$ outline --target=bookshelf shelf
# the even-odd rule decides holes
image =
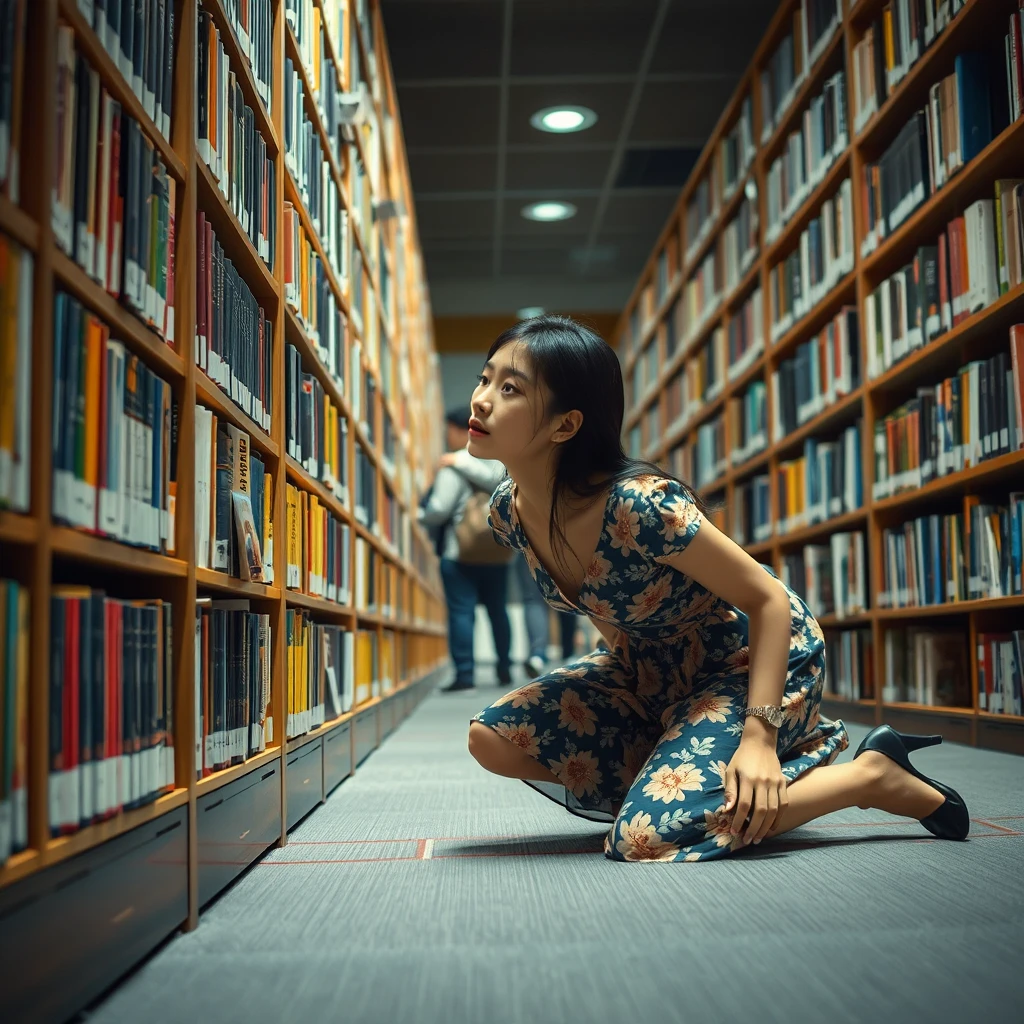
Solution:
[[[939,715],[973,717],[976,713],[974,709],[956,706],[930,705],[922,703],[910,702],[885,702],[883,707],[901,710],[934,714]]]
[[[213,569],[205,569],[196,567],[195,572],[197,587],[206,590],[212,590],[221,593],[266,600],[279,600],[281,592],[279,587],[264,584],[248,582]]]
[[[230,783],[256,769],[263,767],[280,758],[281,750],[279,745],[274,745],[240,764],[234,765],[197,780],[195,786],[198,795],[204,795],[214,791]]]
[[[39,229],[37,223],[18,206],[5,196],[0,195],[0,229],[15,238],[21,245],[34,251],[38,249],[39,243]]]
[[[278,459],[280,452],[279,446],[275,440],[269,436],[210,379],[196,367],[195,378],[196,402],[216,413],[218,417],[230,422],[247,433],[253,445],[259,450],[274,459]]]
[[[352,514],[348,507],[321,482],[316,480],[303,468],[301,464],[290,455],[285,455],[287,478],[308,492],[315,494],[318,500],[328,508],[331,513],[344,522],[351,522]]]
[[[120,70],[115,64],[80,10],[76,0],[57,0],[60,17],[74,29],[77,47],[100,75],[106,88],[121,105],[142,127],[155,146],[168,171],[180,185],[185,182],[187,170],[182,160],[148,115],[143,105]]]
[[[180,578],[188,576],[189,566],[185,561],[104,538],[68,527],[54,526],[49,529],[50,546],[54,556],[103,566],[123,572],[144,573]]]
[[[938,234],[949,220],[960,213],[982,186],[1002,177],[1020,173],[1019,153],[1024,150],[1024,119],[1018,119],[1009,126],[981,152],[928,199],[890,235],[883,239],[874,251],[861,260],[861,270],[872,281],[886,276],[905,261],[907,246]]]
[[[185,373],[183,361],[176,351],[88,276],[79,266],[60,251],[54,250],[51,254],[52,270],[61,287],[87,306],[110,327],[112,336],[129,344],[136,354],[143,358],[150,369],[172,382],[181,380]]]
[[[197,177],[197,207],[211,223],[217,240],[257,300],[271,305],[271,313],[279,296],[278,284],[270,269],[261,257],[230,206],[212,172],[205,162],[196,155],[195,162]]]
[[[1024,471],[1024,450],[1019,450],[999,457],[983,461],[977,465],[935,479],[919,488],[901,492],[891,497],[873,502],[872,509],[876,514],[898,509],[905,512],[909,507],[928,500],[966,492],[973,489],[988,486],[1000,480],[1009,483],[1019,482]]]
[[[745,420],[754,411],[768,428],[778,420],[774,403],[791,397],[771,387],[772,377],[807,342],[818,341],[840,310],[851,306],[862,321],[867,297],[929,246],[978,199],[992,204],[994,180],[1022,176],[1024,116],[1009,124],[993,110],[995,139],[868,252],[862,173],[888,151],[910,117],[927,102],[931,86],[954,72],[959,52],[1002,44],[1012,0],[968,0],[932,41],[858,134],[846,124],[847,147],[768,245],[766,177],[788,134],[800,127],[810,99],[841,66],[850,98],[855,47],[885,6],[884,0],[847,0],[839,30],[824,43],[776,126],[762,133],[760,79],[806,2],[782,0],[766,35],[690,175],[625,308],[617,331],[629,404],[625,419],[627,435],[641,425],[645,451],[685,469],[693,453],[702,468],[737,450],[756,428]],[[1024,449],[1005,451],[1016,427],[1003,427],[1002,394],[996,392],[998,419],[987,427],[1002,454],[887,497],[873,498],[876,432],[882,419],[896,418],[896,444],[906,445],[904,419],[924,414],[920,391],[956,374],[970,389],[967,407],[959,391],[960,412],[982,408],[981,375],[1001,373],[1011,327],[1024,321],[1024,285],[1017,286],[872,378],[876,340],[859,322],[858,385],[847,395],[820,406],[818,415],[700,489],[724,500],[725,514],[715,515],[720,528],[739,527],[748,536],[772,535],[745,548],[780,574],[804,572],[808,593],[822,569],[805,560],[825,557],[807,547],[832,548],[832,557],[848,558],[838,533],[863,536],[863,562],[859,567],[869,610],[852,617],[821,616],[820,624],[834,633],[854,633],[871,664],[876,697],[844,700],[831,693],[826,698],[862,720],[883,721],[886,713],[902,715],[909,729],[918,710],[954,740],[1024,753],[1024,718],[909,703],[889,704],[880,699],[886,674],[885,639],[891,631],[922,628],[934,636],[954,629],[965,637],[971,687],[977,692],[979,670],[973,645],[978,635],[1021,628],[1024,594],[894,610],[878,606],[889,555],[883,533],[924,515],[948,516],[962,530],[968,496],[991,504],[988,524],[1005,523],[1008,494],[1023,489]],[[760,142],[753,164],[760,198],[758,256],[740,283],[690,341],[659,363],[645,347],[660,338],[670,305],[662,301],[650,321],[639,323],[650,308],[660,266],[675,245],[693,257],[683,261],[682,282],[706,253],[726,254],[719,236],[730,215],[727,204],[690,239],[686,207],[707,178],[725,175],[721,145],[747,95],[754,99],[752,137]],[[796,250],[812,219],[847,177],[854,193],[852,268],[814,307],[771,344],[773,271]],[[725,391],[659,430],[679,398],[665,391],[715,328],[724,327],[740,353],[750,344],[752,326],[744,299],[759,281],[764,305],[753,325],[764,324],[765,351],[724,372]],[[860,476],[861,508],[782,534],[783,516],[802,516],[815,479],[833,502],[841,478],[843,508],[850,505],[851,470]],[[973,255],[960,256],[958,292],[942,277],[948,295],[961,299],[968,284],[977,288],[974,263],[982,243],[972,236]],[[756,394],[742,410],[731,404],[761,379],[769,386],[762,406]],[[724,435],[698,435],[697,428],[725,410]],[[1004,89],[1002,61],[992,62],[990,89]],[[902,344],[917,314],[916,296],[905,327],[891,333]],[[841,476],[825,487],[822,465],[837,467],[842,457]],[[916,556],[909,541],[897,564]],[[853,104],[846,100],[845,115],[852,123]],[[797,364],[791,372],[807,374],[807,364]],[[797,492],[785,492],[794,473]],[[805,350],[814,374],[813,350]],[[643,395],[634,379],[642,373]]]
[[[834,162],[822,180],[812,191],[783,227],[780,234],[768,247],[767,256],[768,265],[772,266],[793,249],[803,231],[811,220],[820,210],[822,203],[834,195],[841,181],[850,175],[850,166],[852,149],[848,146]]]
[[[977,713],[979,719],[985,720],[989,722],[1002,722],[1012,726],[1017,726],[1024,725],[1024,716],[1003,713],[991,712],[979,709]]]
[[[0,510],[0,542],[22,544],[27,545],[34,544],[38,539],[39,532],[37,520],[29,515]]]
[[[277,132],[273,121],[266,109],[260,95],[248,60],[243,53],[237,37],[226,15],[221,0],[199,0],[202,7],[210,13],[218,30],[227,55],[230,70],[235,76],[242,90],[245,102],[253,111],[257,122],[256,127],[266,142],[269,157],[276,157],[280,148]]]
[[[96,823],[71,834],[50,839],[40,852],[40,868],[50,867],[86,851],[130,830],[160,817],[188,803],[189,793],[187,788],[181,787],[162,795],[151,803],[122,812],[107,820]]]
[[[322,598],[306,594],[296,590],[288,589],[284,592],[287,605],[314,611],[329,617],[350,619],[356,614],[354,607],[350,605],[344,605]]]
[[[964,42],[992,12],[991,0],[967,0],[966,4],[908,72],[856,138],[858,149],[873,153],[889,142],[899,128],[917,105],[923,103],[927,89],[951,63],[955,54],[965,47]]]
[[[830,39],[824,50],[808,71],[767,141],[758,148],[763,170],[767,168],[778,153],[783,142],[794,129],[810,99],[820,88],[824,80],[825,73],[832,65],[842,49],[844,41],[844,34],[841,27]]]

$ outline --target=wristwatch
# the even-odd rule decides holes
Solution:
[[[761,718],[774,728],[780,729],[785,719],[785,714],[784,709],[780,706],[755,706],[753,707],[747,707],[744,711],[744,716],[753,716]]]

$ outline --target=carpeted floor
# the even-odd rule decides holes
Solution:
[[[1024,761],[1013,756],[948,745],[914,754],[919,769],[958,787],[976,819],[970,843],[934,842],[917,824],[854,808],[734,858],[705,864],[619,864],[600,855],[603,827],[574,818],[521,783],[489,776],[468,757],[465,741],[468,718],[498,692],[483,684],[467,694],[435,694],[277,850],[251,869],[202,916],[198,931],[174,938],[89,1015],[90,1024],[281,1022],[500,1024],[671,1022],[959,1022],[1020,1013],[1024,997]],[[849,758],[865,730],[852,725]]]

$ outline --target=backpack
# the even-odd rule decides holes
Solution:
[[[455,526],[455,535],[458,542],[460,562],[473,565],[495,565],[508,563],[515,554],[512,550],[501,545],[495,540],[488,522],[491,494],[475,488],[466,502],[461,519]]]

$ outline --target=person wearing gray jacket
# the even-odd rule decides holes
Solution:
[[[469,564],[461,561],[456,529],[463,516],[468,501],[476,489],[492,493],[506,473],[501,462],[474,459],[466,450],[469,411],[460,408],[446,414],[448,448],[456,455],[439,468],[428,496],[418,515],[425,527],[441,530],[440,561],[448,614],[449,647],[455,667],[455,678],[445,691],[465,690],[474,687],[474,629],[476,604],[483,603],[491,624],[497,656],[497,676],[500,685],[511,685],[510,662],[511,631],[507,610],[508,561],[491,564]]]

